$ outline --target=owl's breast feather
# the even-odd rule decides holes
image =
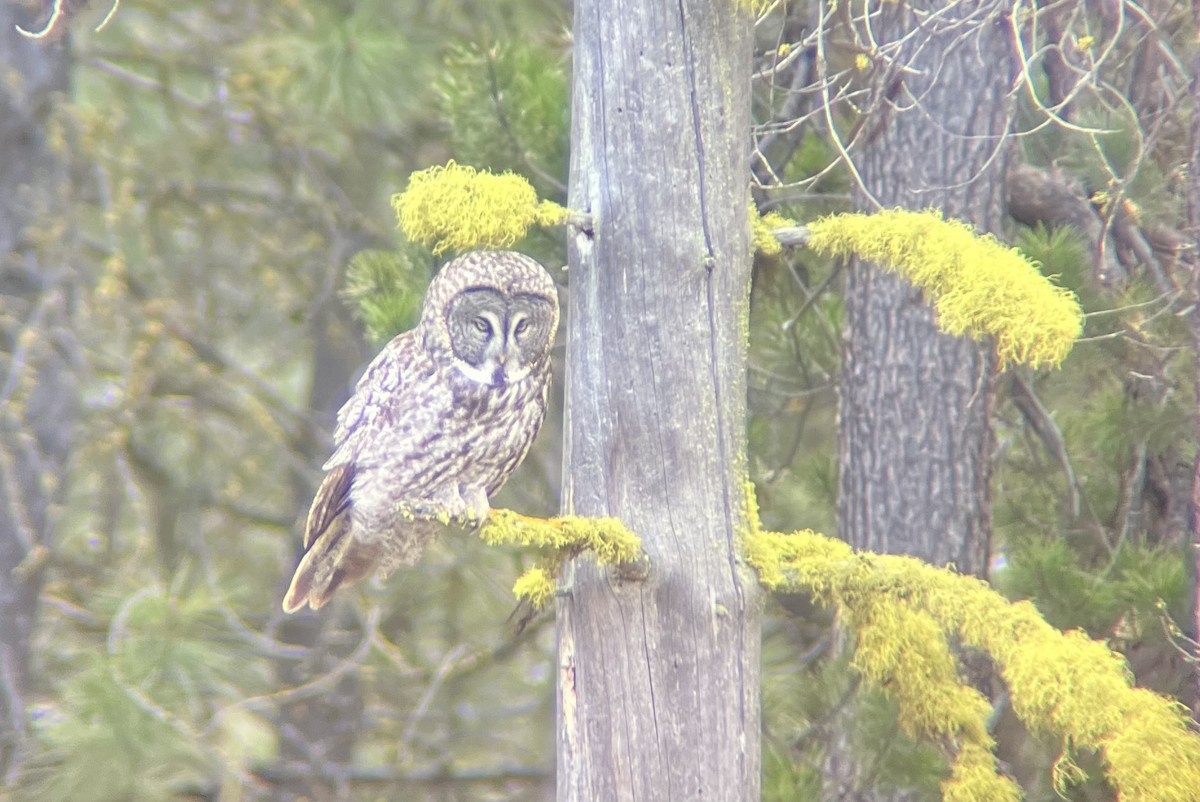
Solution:
[[[545,417],[549,370],[543,370],[531,374],[520,381],[495,388],[481,388],[477,384],[458,398],[448,425],[448,441],[462,444],[462,469],[456,480],[466,486],[484,488],[489,497],[498,491],[528,453]]]

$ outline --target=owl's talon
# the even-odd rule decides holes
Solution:
[[[396,507],[396,514],[402,519],[406,521],[428,520],[437,521],[444,524],[449,524],[453,519],[451,515],[442,508],[432,504],[403,502]]]

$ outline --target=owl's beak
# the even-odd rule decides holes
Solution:
[[[493,387],[500,387],[507,383],[507,371],[505,366],[507,361],[507,357],[504,353],[497,356],[497,365],[494,372],[493,383]]]
[[[497,360],[493,368],[492,375],[492,381],[491,383],[493,387],[501,387],[507,383],[507,378],[505,364],[505,359],[502,355]]]

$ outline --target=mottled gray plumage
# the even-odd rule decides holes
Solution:
[[[558,324],[557,294],[551,277],[539,263],[518,253],[481,251],[463,255],[444,266],[429,286],[418,327],[394,338],[372,362],[338,416],[334,451],[308,517],[304,542],[306,550],[282,605],[290,613],[308,603],[314,610],[325,604],[337,588],[356,582],[376,570],[385,576],[401,565],[412,564],[446,524],[477,526],[489,512],[489,497],[496,493],[527,454],[545,414],[550,375],[550,351]]]

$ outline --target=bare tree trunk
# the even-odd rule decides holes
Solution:
[[[602,572],[584,558],[569,568],[559,606],[558,799],[567,800],[757,800],[759,796],[759,601],[755,577],[738,565],[738,532],[744,521],[742,478],[745,472],[745,338],[750,262],[747,232],[751,21],[730,2],[691,4],[661,0],[624,4],[582,0],[575,4],[573,134],[570,205],[595,216],[595,230],[572,237],[563,510],[571,514],[618,517],[643,537],[649,568],[641,575]]]
[[[77,415],[78,394],[70,364],[76,347],[66,319],[73,279],[67,261],[36,247],[28,226],[62,218],[64,170],[46,142],[44,128],[58,94],[67,88],[68,51],[62,43],[41,46],[18,35],[14,26],[34,24],[14,3],[0,3],[0,786],[13,785],[25,748],[26,702],[30,672],[30,645],[54,520],[53,509],[70,449],[73,425]]]
[[[993,438],[989,420],[993,363],[989,346],[938,334],[929,305],[908,285],[871,265],[855,262],[847,275],[843,380],[841,386],[839,438],[839,524],[841,537],[857,548],[914,555],[936,565],[952,563],[963,573],[982,574],[986,568],[990,531],[989,479]],[[1005,9],[993,0],[965,0],[952,5],[926,0],[873,6],[872,30],[886,59],[878,59],[869,139],[856,162],[863,184],[856,196],[857,208],[870,212],[880,207],[937,208],[984,231],[1001,231],[1011,82]],[[853,799],[896,798],[861,786],[861,769],[842,745],[832,750],[828,767],[833,800],[853,788]]]
[[[938,333],[930,307],[911,286],[871,265],[856,262],[849,267],[846,292],[846,322],[839,436],[840,490],[840,535],[857,548],[916,555],[934,564],[954,563],[961,573],[984,572],[990,528],[989,480],[992,437],[988,418],[992,367],[990,346]],[[956,3],[952,16],[909,41],[896,62],[920,74],[906,74],[894,100],[897,105],[919,104],[913,109],[882,112],[885,120],[856,162],[866,190],[882,207],[937,208],[984,231],[1000,233],[1003,219],[1003,183],[1008,149],[1003,143],[1009,119],[1006,31],[1000,15],[975,27],[995,2]],[[932,13],[943,3],[885,5],[875,34],[894,40],[912,32],[916,24],[908,8],[923,5]],[[868,212],[878,207],[860,190],[855,205]],[[925,45],[914,59],[908,56],[921,43]]]

